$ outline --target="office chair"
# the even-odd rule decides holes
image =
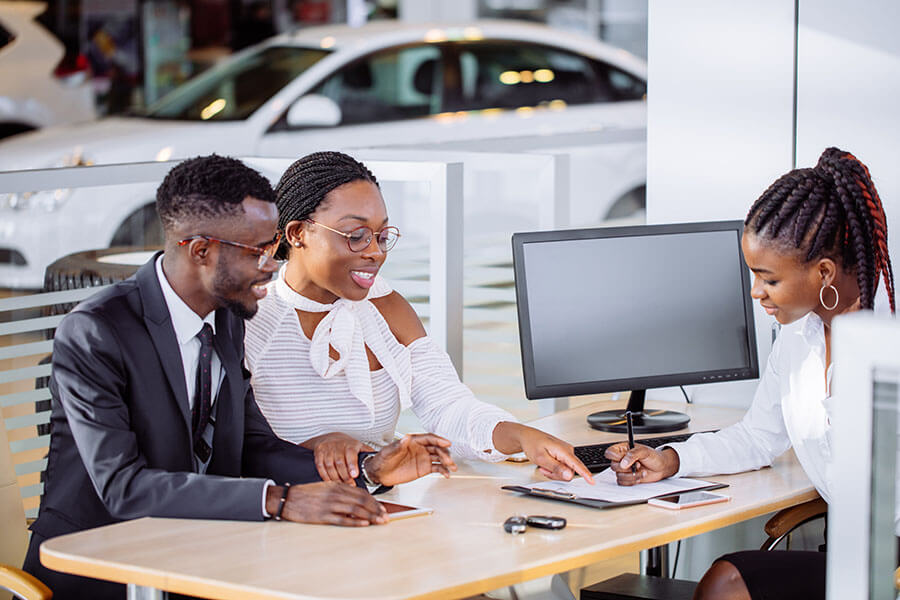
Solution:
[[[5,427],[0,419],[0,530],[4,531],[0,539],[0,588],[12,592],[14,596],[26,600],[49,600],[52,596],[51,590],[33,576],[12,565],[21,565],[24,559],[27,542],[26,520],[20,491],[15,472]]]

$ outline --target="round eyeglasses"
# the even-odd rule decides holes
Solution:
[[[307,222],[321,227],[346,238],[349,249],[353,252],[361,252],[368,248],[374,237],[378,247],[382,252],[386,252],[393,248],[401,235],[398,228],[393,226],[388,226],[377,232],[373,232],[373,230],[366,226],[359,227],[347,233],[334,229],[311,219],[306,219]]]

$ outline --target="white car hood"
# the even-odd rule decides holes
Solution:
[[[13,137],[0,143],[0,171],[58,167],[71,165],[74,158],[80,157],[82,164],[106,164],[180,159],[215,152],[228,155],[247,155],[253,153],[255,136],[248,134],[246,122],[228,122],[206,123],[115,117],[84,124],[53,127]]]

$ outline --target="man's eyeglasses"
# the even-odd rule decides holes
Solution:
[[[373,232],[369,227],[363,226],[355,229],[348,233],[337,230],[315,221],[311,219],[306,219],[307,222],[317,225],[346,238],[349,249],[353,252],[360,252],[369,247],[373,238],[375,238],[377,245],[382,252],[387,252],[395,245],[400,236],[399,229],[393,226],[388,226],[377,232]]]
[[[282,238],[283,233],[279,232],[276,236],[273,241],[261,246],[253,246],[236,242],[221,239],[199,234],[183,239],[178,242],[178,246],[183,246],[196,239],[201,239],[209,242],[222,244],[240,248],[258,256],[257,268],[263,270],[270,261],[273,266],[278,265],[274,257]]]

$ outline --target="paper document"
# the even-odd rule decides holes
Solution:
[[[549,481],[523,486],[535,490],[545,491],[576,498],[597,500],[616,503],[621,502],[635,502],[647,500],[654,497],[678,493],[714,485],[710,482],[701,480],[685,478],[672,478],[653,483],[640,484],[632,486],[619,486],[616,482],[615,474],[610,468],[594,475],[595,485],[591,485],[581,478],[577,478],[569,482],[559,481]]]

